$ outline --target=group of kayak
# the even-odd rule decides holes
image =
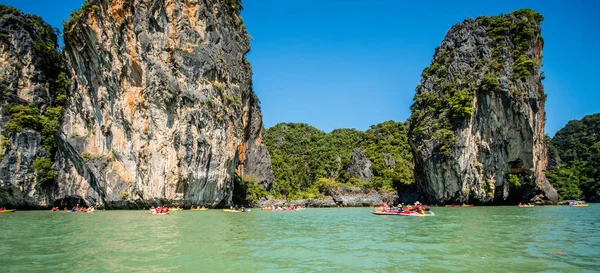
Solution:
[[[193,204],[190,208],[190,210],[195,211],[205,211],[209,209],[203,206],[201,207],[194,207]]]
[[[62,211],[65,212],[79,212],[90,213],[95,211],[95,208],[93,207],[87,207],[89,208],[83,207],[79,207],[79,205],[76,205],[76,206],[70,209],[69,209],[66,207],[64,207]],[[57,212],[61,211],[58,206],[56,207],[52,207],[51,211],[53,212]]]
[[[585,201],[572,201],[574,202],[569,202],[570,207],[571,206],[578,207],[586,207],[590,205],[588,204],[586,204]]]
[[[533,207],[536,205],[529,203],[520,203],[519,202],[518,207]]]
[[[428,216],[434,216],[435,214],[428,208],[423,205],[418,201],[413,205],[409,205],[405,206],[402,204],[395,208],[394,207],[390,207],[385,203],[382,204],[379,209],[375,209],[370,212],[376,215],[387,215],[410,216],[421,216],[419,217]]]
[[[155,208],[153,207],[149,209],[149,213],[155,215],[165,215],[169,214],[169,208],[165,206],[163,207],[160,206]]]
[[[149,213],[155,215],[166,215],[170,213],[168,212],[175,211],[180,211],[185,210],[179,206],[175,207],[160,206],[158,207],[152,207],[149,209]],[[193,206],[190,206],[189,210],[194,211],[205,211],[209,209],[203,206],[202,207],[191,205]]]
[[[306,208],[303,206],[296,206],[292,205],[288,206],[284,206],[272,205],[273,206],[262,207],[261,210],[272,211],[290,211],[303,210]]]
[[[234,213],[245,212],[249,212],[252,210],[246,208],[242,205],[243,206],[234,205],[236,206],[230,206],[230,208],[228,209],[223,209],[224,212],[230,212]]]

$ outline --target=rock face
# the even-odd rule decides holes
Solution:
[[[346,170],[351,177],[357,177],[363,180],[370,180],[373,176],[373,172],[371,168],[372,163],[367,157],[363,149],[359,148],[354,148],[350,157],[350,162]],[[392,161],[394,159],[390,157]]]
[[[410,120],[409,139],[415,162],[415,181],[426,202],[433,203],[468,202],[493,203],[509,203],[529,200],[540,203],[556,203],[557,195],[546,179],[544,173],[547,158],[544,138],[545,100],[540,71],[543,42],[540,25],[543,17],[532,10],[519,10],[503,16],[469,19],[452,27],[436,51],[431,66],[423,70],[423,78],[418,86]]]
[[[328,195],[330,195],[337,205],[344,206],[358,207],[363,206],[378,205],[382,203],[387,203],[391,204],[397,202],[398,196],[396,192],[380,191],[365,189],[354,187],[337,187],[328,191]]]
[[[65,78],[61,55],[57,50],[57,37],[52,27],[35,15],[24,14],[12,7],[0,5],[0,130],[1,136],[0,155],[2,155],[0,163],[0,207],[32,207],[48,205],[55,193],[56,189],[53,170],[51,171],[52,157],[55,152],[54,133],[57,128],[65,92]]]
[[[59,153],[59,178],[66,184],[60,188],[60,196],[81,196],[89,203],[115,207],[125,206],[124,201],[142,204],[172,202],[184,205],[197,204],[212,206],[231,203],[234,175],[252,175],[268,189],[273,181],[270,159],[262,140],[262,117],[257,99],[251,88],[251,67],[244,55],[249,51],[248,35],[239,14],[241,7],[239,1],[118,1],[96,0],[87,2],[77,16],[65,26],[65,54],[76,83],[63,119],[61,141],[63,148]]]

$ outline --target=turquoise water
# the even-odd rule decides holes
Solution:
[[[219,210],[174,212],[167,216],[155,216],[143,211],[98,211],[94,213],[75,213],[40,211],[22,211],[0,214],[0,272],[7,272],[457,272],[587,272],[600,271],[600,205],[593,204],[589,207],[536,207],[532,208],[498,207],[434,208],[436,217],[377,216],[370,214],[368,208],[316,209],[293,212],[271,212],[255,210],[249,213],[226,213]]]

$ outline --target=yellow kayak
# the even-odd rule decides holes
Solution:
[[[5,213],[16,212],[16,209],[6,210],[7,209],[3,210],[0,210],[0,213]]]
[[[586,207],[590,205],[588,204],[578,204],[576,205],[572,205],[570,206],[579,207]]]
[[[201,208],[199,209],[191,209],[189,210],[196,211],[205,211],[209,209],[207,208]]]
[[[243,212],[240,210],[235,210],[227,209],[223,209],[224,212],[235,212],[233,213],[238,212]]]

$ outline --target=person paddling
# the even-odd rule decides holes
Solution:
[[[419,201],[416,201],[415,204],[415,211],[420,214],[424,214],[424,209],[422,205]]]

